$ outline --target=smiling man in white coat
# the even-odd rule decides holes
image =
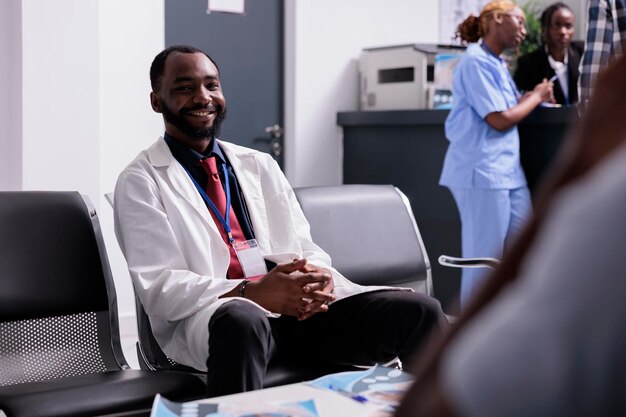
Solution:
[[[437,301],[419,293],[353,284],[332,267],[330,257],[312,241],[308,224],[289,184],[276,163],[269,155],[216,139],[227,108],[221,87],[219,68],[205,52],[189,46],[173,46],[155,56],[150,71],[152,90],[150,97],[153,110],[164,115],[165,134],[127,166],[120,175],[115,190],[115,232],[127,261],[135,289],[149,317],[156,338],[165,353],[175,361],[207,372],[207,395],[212,396],[262,388],[268,362],[278,356],[314,363],[347,363],[368,365],[398,357],[406,360],[433,330],[440,331],[445,325],[445,318]]]

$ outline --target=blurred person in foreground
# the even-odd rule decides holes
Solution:
[[[412,369],[417,382],[411,387],[397,411],[396,417],[443,416],[552,416],[611,416],[626,415],[626,363],[623,359],[626,348],[626,307],[623,298],[626,293],[626,268],[623,262],[626,255],[626,133],[626,57],[622,56],[601,74],[588,107],[559,158],[536,201],[535,214],[499,267],[449,333],[430,345]]]
[[[530,90],[544,79],[551,79],[556,75],[556,79],[554,83],[554,97],[557,104],[567,106],[578,102],[577,84],[579,73],[578,68],[582,51],[582,47],[572,43],[574,33],[575,17],[570,7],[560,1],[547,7],[543,12],[540,19],[541,25],[542,44],[537,50],[522,56],[518,59],[514,79],[520,91]]]
[[[623,52],[623,44],[626,40],[626,0],[590,0],[588,4],[588,11],[586,32],[585,47],[579,70],[580,74],[578,86],[580,110],[582,110],[592,94],[595,81],[600,71],[606,67],[612,58],[621,56]]]
[[[445,133],[449,143],[444,162],[439,184],[449,188],[459,211],[462,227],[462,254],[468,258],[487,256],[501,257],[505,248],[519,232],[531,210],[530,194],[520,161],[518,123],[542,102],[553,102],[552,83],[544,80],[524,95],[520,96],[502,54],[505,49],[518,47],[526,35],[524,12],[511,0],[494,0],[485,6],[478,17],[472,15],[459,25],[458,35],[468,46],[453,74],[453,106],[445,122]],[[484,272],[478,269],[463,269],[460,299],[463,308],[484,279]]]

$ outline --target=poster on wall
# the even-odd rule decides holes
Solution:
[[[460,41],[455,39],[455,33],[459,24],[471,14],[478,16],[483,7],[487,4],[489,0],[439,0],[440,21],[439,28],[439,42],[443,44],[460,44]]]
[[[212,12],[223,12],[228,13],[243,14],[245,10],[245,0],[208,0],[207,9],[206,13],[209,14]]]

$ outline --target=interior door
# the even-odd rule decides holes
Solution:
[[[220,137],[228,141],[270,153],[282,168],[283,137],[283,0],[246,0],[244,14],[227,13],[216,11],[207,14],[207,0],[165,0],[165,45],[187,44],[204,50],[215,60],[219,67],[228,110]]]

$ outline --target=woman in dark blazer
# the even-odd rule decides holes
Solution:
[[[543,43],[535,52],[519,57],[514,77],[517,86],[520,90],[529,91],[544,79],[550,79],[557,74],[553,88],[554,96],[557,103],[563,105],[570,105],[578,102],[577,82],[579,74],[578,66],[582,52],[582,47],[572,43],[574,31],[574,15],[571,9],[566,4],[558,2],[551,5],[544,10],[541,16],[542,37]]]

